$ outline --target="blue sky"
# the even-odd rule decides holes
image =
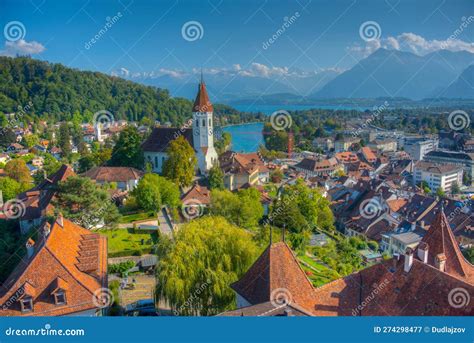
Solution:
[[[0,41],[2,54],[30,53],[34,57],[86,70],[95,70],[110,73],[120,70],[132,73],[170,73],[202,68],[219,70],[234,69],[258,73],[266,73],[286,68],[299,71],[312,71],[331,68],[345,69],[380,46],[402,49],[423,54],[434,50],[460,27],[462,20],[474,15],[474,0],[429,0],[319,1],[315,0],[279,1],[223,1],[219,0],[171,1],[133,0],[107,1],[0,0],[0,24],[5,28],[9,23],[18,21],[25,27],[21,40],[9,41],[4,33]],[[474,52],[474,21],[452,39],[449,48],[455,50],[464,49]],[[359,26],[368,21],[376,22],[380,28],[378,39],[367,42],[360,37]],[[189,21],[196,21],[202,26],[202,38],[192,41],[183,38],[182,26]],[[262,45],[282,28],[285,19],[292,21],[282,34],[265,50]],[[104,33],[100,34],[107,22],[107,18],[115,22]],[[97,34],[99,38],[94,44],[90,41]]]

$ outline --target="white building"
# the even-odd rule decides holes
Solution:
[[[463,175],[463,171],[461,167],[452,165],[438,164],[424,161],[420,161],[416,163],[414,170],[414,181],[416,185],[422,182],[426,182],[432,191],[435,191],[439,188],[446,192],[450,192],[454,183],[457,183],[458,186],[462,185]]]
[[[403,147],[406,152],[415,160],[422,160],[425,155],[430,152],[438,148],[438,140],[420,137],[414,138],[405,138],[403,143]]]

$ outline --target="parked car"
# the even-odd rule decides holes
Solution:
[[[142,299],[144,300],[139,300],[126,306],[125,311],[125,316],[159,316],[159,314],[155,307],[155,304],[153,299]]]

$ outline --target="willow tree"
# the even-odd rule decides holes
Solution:
[[[175,315],[213,315],[234,308],[235,304],[235,295],[229,286],[243,275],[254,261],[257,253],[257,247],[249,233],[229,223],[222,217],[206,216],[186,224],[177,234],[174,243],[166,239],[160,246],[160,255],[157,267],[157,296],[169,303]]]

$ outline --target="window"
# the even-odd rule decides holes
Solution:
[[[21,311],[24,312],[28,312],[33,311],[33,304],[32,297],[27,296],[19,302],[21,302]]]
[[[209,126],[212,126],[211,118],[209,118]]]
[[[199,127],[199,119],[196,119],[196,127]]]
[[[206,123],[205,119],[203,119],[202,122],[202,126],[205,127]]]
[[[159,157],[155,156],[155,168],[158,168],[158,158]]]
[[[66,304],[66,297],[64,291],[60,290],[61,291],[58,291],[54,294],[55,300],[56,305],[59,305]]]

